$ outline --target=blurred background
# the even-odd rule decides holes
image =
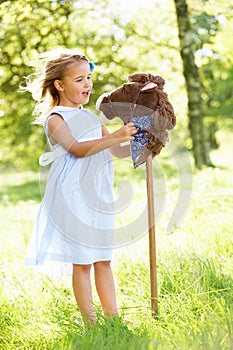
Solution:
[[[232,13],[233,5],[231,0],[191,0],[146,0],[142,1],[108,0],[77,0],[29,0],[0,1],[0,34],[1,40],[0,65],[0,129],[1,139],[0,144],[1,168],[25,169],[38,170],[38,156],[43,152],[46,141],[44,135],[43,128],[33,124],[33,108],[35,104],[29,93],[19,91],[19,85],[25,85],[25,77],[33,73],[30,63],[40,53],[57,47],[77,48],[95,62],[96,68],[93,74],[94,88],[89,105],[91,109],[100,95],[104,92],[109,91],[127,81],[127,76],[134,72],[149,72],[155,75],[161,75],[166,81],[165,89],[174,107],[178,123],[176,129],[184,141],[186,148],[193,153],[195,165],[200,168],[204,165],[214,165],[210,156],[211,150],[219,148],[218,130],[232,127],[233,83],[233,43],[231,36],[233,21]]]
[[[106,350],[233,350],[233,242],[232,238],[233,216],[232,110],[233,106],[233,42],[232,38],[233,18],[233,0],[61,0],[0,0],[0,184],[0,349]],[[43,127],[34,124],[33,109],[35,105],[30,93],[21,91],[20,86],[25,86],[25,78],[34,73],[31,64],[41,52],[63,47],[76,48],[94,62],[96,67],[93,73],[94,88],[88,108],[100,115],[95,109],[96,101],[101,94],[110,91],[125,82],[129,73],[146,72],[161,76],[166,80],[165,89],[177,115],[177,127],[170,132],[171,142],[153,161],[159,310],[156,320],[151,316],[148,235],[114,251],[113,267],[120,315],[133,321],[128,327],[106,323],[100,312],[98,296],[94,293],[94,303],[99,313],[99,323],[92,333],[85,330],[73,296],[70,278],[56,280],[28,269],[24,264],[29,239],[41,199],[48,170],[39,168],[38,159],[47,147]],[[130,159],[113,159],[115,168],[115,194],[130,197],[125,190],[119,191],[121,181],[130,183],[133,195],[127,208],[116,214],[116,226],[121,227],[134,222],[147,206],[145,169],[143,165],[134,170]],[[168,223],[171,218],[176,229],[174,234],[166,235]],[[120,125],[117,120],[107,126],[112,129]],[[138,224],[135,230],[139,237],[141,228]],[[147,228],[147,222],[143,215],[143,222]]]

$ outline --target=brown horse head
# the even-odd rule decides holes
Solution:
[[[168,100],[167,94],[163,90],[166,81],[160,76],[155,76],[149,73],[136,73],[128,76],[129,81],[107,94],[100,96],[97,102],[97,109],[103,112],[103,113],[107,119],[112,119],[115,117],[120,117],[124,123],[130,122],[135,117],[148,115],[152,115],[151,127],[147,131],[151,136],[149,145],[147,145],[147,149],[154,155],[158,155],[168,139],[168,134],[166,130],[174,128],[176,123],[176,119],[172,105]]]

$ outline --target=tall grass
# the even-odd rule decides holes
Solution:
[[[158,289],[159,295],[159,312],[156,320],[151,316],[150,303],[148,236],[144,237],[132,244],[115,250],[112,264],[116,281],[117,295],[121,319],[105,320],[100,310],[98,298],[94,292],[94,300],[98,314],[98,323],[92,328],[87,328],[83,324],[72,293],[70,276],[62,279],[53,279],[24,267],[24,260],[27,245],[40,198],[38,175],[33,173],[9,174],[1,174],[0,209],[1,222],[0,261],[0,349],[72,349],[161,350],[177,349],[182,350],[229,350],[233,348],[233,245],[232,237],[233,217],[233,193],[232,174],[233,166],[231,159],[233,148],[230,144],[230,134],[225,132],[219,135],[222,139],[222,147],[211,155],[217,167],[194,172],[193,194],[190,209],[182,225],[171,235],[166,235],[166,225],[177,194],[177,186],[173,176],[174,170],[168,164],[166,157],[161,157],[161,162],[166,165],[168,199],[159,220],[156,224]],[[119,165],[116,170],[116,181],[127,176],[127,169]],[[142,172],[137,179],[140,190],[144,185],[144,176]],[[136,192],[136,201],[140,202],[145,194],[143,190]],[[130,319],[133,323],[125,324],[122,319]]]

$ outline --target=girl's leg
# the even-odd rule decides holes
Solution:
[[[73,264],[73,287],[75,298],[79,308],[84,320],[91,324],[94,324],[96,320],[96,316],[94,310],[92,299],[91,279],[90,278],[91,265],[83,265]]]
[[[101,303],[105,316],[108,317],[113,315],[118,316],[117,305],[116,301],[115,288],[113,276],[110,264],[110,261],[105,261],[101,262],[98,262],[94,263],[95,281],[96,287]]]

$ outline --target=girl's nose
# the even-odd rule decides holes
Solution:
[[[92,86],[92,80],[90,79],[86,79],[85,82],[85,86],[89,86],[87,87]]]

